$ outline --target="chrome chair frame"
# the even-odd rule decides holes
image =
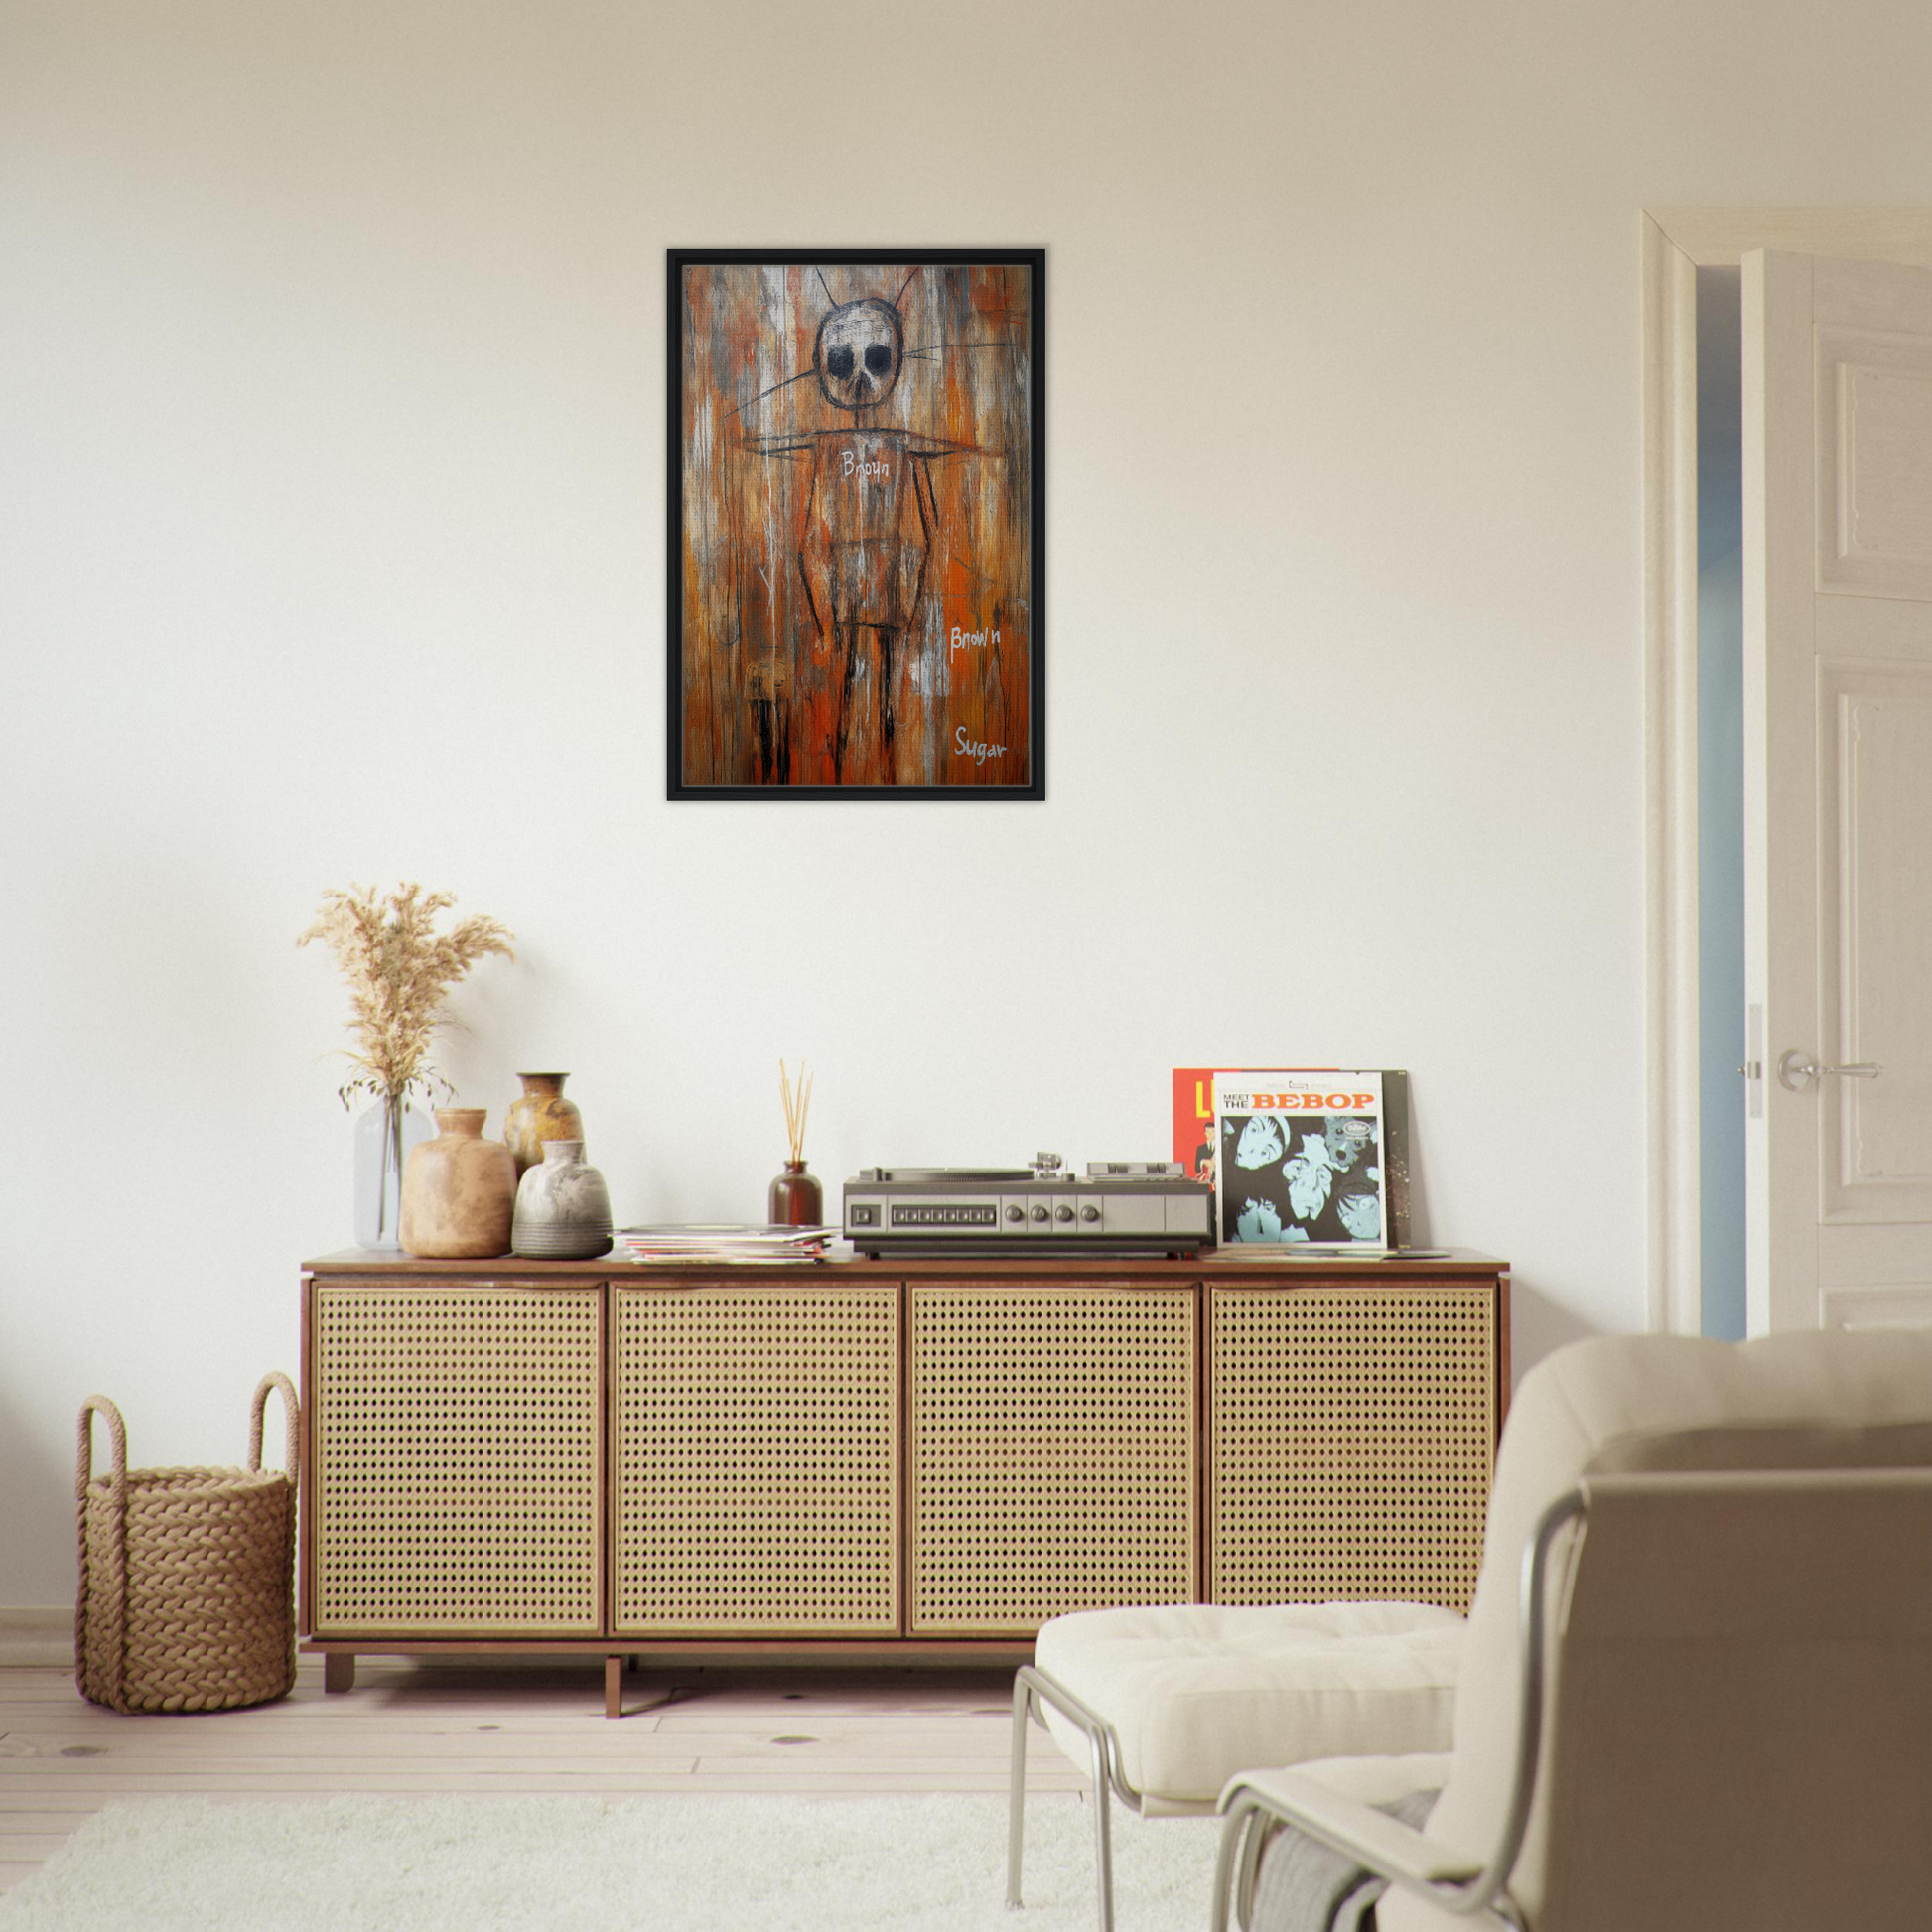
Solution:
[[[1111,1855],[1111,1798],[1116,1797],[1137,1815],[1143,1811],[1143,1795],[1128,1783],[1123,1770],[1120,1738],[1111,1724],[1068,1690],[1030,1664],[1017,1670],[1014,1688],[1006,1908],[1020,1909],[1024,1841],[1025,1779],[1029,1722],[1046,1724],[1040,1708],[1048,1705],[1072,1723],[1087,1739],[1091,1760],[1097,1862],[1100,1932],[1114,1932]]]
[[[1546,1508],[1522,1561],[1518,1609],[1523,1632],[1517,1751],[1511,1785],[1495,1849],[1479,1869],[1449,1879],[1408,1868],[1343,1830],[1292,1813],[1270,1794],[1237,1777],[1223,1794],[1219,1805],[1225,1820],[1215,1872],[1211,1932],[1228,1932],[1230,1904],[1241,1927],[1249,1925],[1261,1860],[1268,1841],[1282,1825],[1298,1829],[1358,1861],[1370,1872],[1425,1897],[1442,1910],[1494,1932],[1523,1932],[1521,1917],[1505,1891],[1527,1829],[1540,1753],[1547,1659],[1543,1608],[1551,1551],[1561,1530],[1587,1514],[1587,1494],[1579,1487]]]

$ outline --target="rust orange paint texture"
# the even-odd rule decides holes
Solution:
[[[1025,266],[683,264],[683,774],[686,785],[1004,787],[1030,782],[1032,613],[1029,275]]]

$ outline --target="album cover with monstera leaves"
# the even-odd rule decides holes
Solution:
[[[1175,1158],[1216,1187],[1219,1238],[1223,1244],[1385,1252],[1409,1245],[1408,1079],[1405,1069],[1174,1069]]]

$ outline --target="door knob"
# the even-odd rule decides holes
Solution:
[[[1779,1060],[1777,1070],[1781,1084],[1791,1091],[1802,1091],[1812,1082],[1823,1077],[1840,1077],[1869,1079],[1878,1077],[1882,1070],[1880,1064],[1869,1062],[1857,1062],[1839,1066],[1823,1065],[1799,1049],[1786,1050]]]

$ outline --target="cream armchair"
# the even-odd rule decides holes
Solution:
[[[1449,1739],[1455,1673],[1464,1638],[1464,1618],[1440,1606],[1397,1601],[1252,1607],[1193,1604],[1079,1612],[1050,1620],[1038,1634],[1035,1665],[1019,1670],[1014,1689],[1007,1904],[1021,1906],[1028,1728],[1035,1721],[1092,1780],[1099,1932],[1113,1932],[1110,1804],[1149,1816],[1211,1815],[1229,1777],[1247,1764],[1325,1758],[1337,1752],[1412,1752],[1443,1749]]]
[[[1213,1925],[1224,1928],[1231,1900],[1252,1932],[1315,1932],[1298,1913],[1296,1872],[1309,1839],[1334,1848],[1391,1884],[1376,1909],[1377,1932],[1445,1932],[1473,1925],[1543,1932],[1875,1932],[1932,1924],[1932,1333],[1780,1335],[1740,1346],[1653,1336],[1585,1342],[1552,1356],[1525,1378],[1505,1433],[1492,1499],[1485,1562],[1465,1640],[1449,1756],[1337,1758],[1237,1777],[1229,1786]],[[1377,1808],[1438,1785],[1441,1793],[1418,1830]]]

